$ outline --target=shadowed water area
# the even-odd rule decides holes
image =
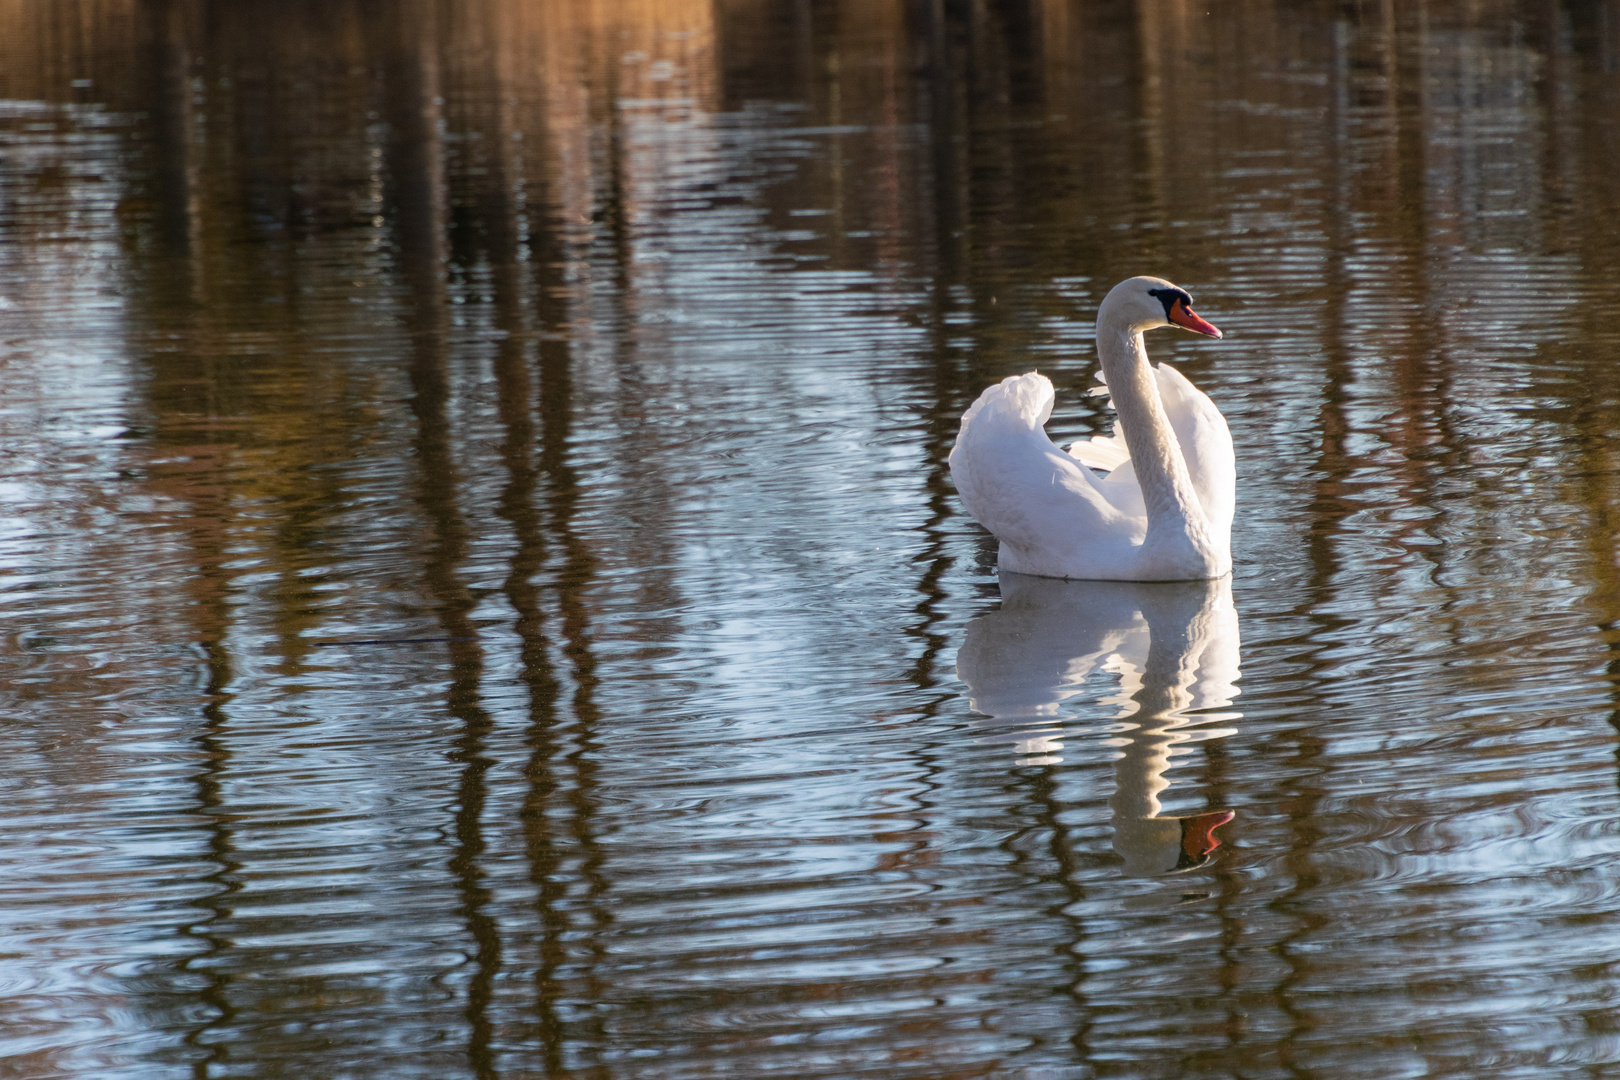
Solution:
[[[227,1078],[1315,1078],[1620,1077],[1620,0],[1367,2],[1114,0],[400,0],[0,0],[0,1078]],[[1158,586],[997,578],[994,541],[960,509],[945,462],[962,412],[991,381],[1037,368],[1057,384],[1057,440],[1107,432],[1090,326],[1107,288],[1138,272],[1173,278],[1227,337],[1149,336],[1226,413],[1237,449],[1238,503],[1230,581]]]

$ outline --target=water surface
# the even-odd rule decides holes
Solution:
[[[1620,7],[1610,0],[1551,3],[775,3],[204,3],[199,0],[0,0],[0,745],[6,813],[0,821],[0,1077],[579,1077],[583,1078],[1596,1077],[1620,1074],[1620,568],[1620,186]],[[1143,271],[1171,276],[1228,337],[1149,339],[1223,408],[1238,446],[1239,506],[1230,583],[1148,587],[997,579],[993,542],[960,511],[944,463],[961,413],[987,383],[1037,367],[1057,383],[1059,441],[1106,430],[1089,335],[1096,304],[1116,280]]]

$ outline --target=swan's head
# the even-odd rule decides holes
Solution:
[[[1115,286],[1103,301],[1098,313],[1098,323],[1106,319],[1123,321],[1132,332],[1139,332],[1168,325],[1174,325],[1214,338],[1222,337],[1221,331],[1192,311],[1190,294],[1166,280],[1149,276],[1139,276],[1127,280]]]

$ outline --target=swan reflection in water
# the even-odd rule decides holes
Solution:
[[[1170,783],[1164,776],[1178,745],[1230,735],[1235,729],[1219,726],[1241,714],[1222,710],[1238,694],[1239,630],[1228,578],[1206,581],[1153,583],[1057,580],[1002,573],[1002,607],[971,622],[957,660],[957,675],[969,688],[971,707],[991,719],[977,723],[991,741],[1014,742],[1022,764],[1059,763],[1065,717],[1059,713],[1062,702],[1084,692],[1093,673],[1104,672],[1119,680],[1119,692],[1101,698],[1099,704],[1119,708],[1106,745],[1119,747],[1111,807],[1115,849],[1130,876],[1150,876],[1194,869],[1208,863],[1220,842],[1214,831],[1234,818],[1228,809],[1181,817],[1162,816],[1159,795]]]

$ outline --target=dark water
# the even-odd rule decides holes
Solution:
[[[0,1077],[141,1080],[175,1077],[1318,1078],[1620,1076],[1620,183],[1620,3],[1541,3],[683,2],[0,0]],[[1173,277],[1227,339],[1153,338],[1226,412],[1238,447],[1239,505],[1230,583],[1150,586],[997,582],[992,542],[959,510],[944,463],[962,410],[989,381],[1037,366],[1059,385],[1058,439],[1102,430],[1089,323],[1106,288],[1135,272]]]

